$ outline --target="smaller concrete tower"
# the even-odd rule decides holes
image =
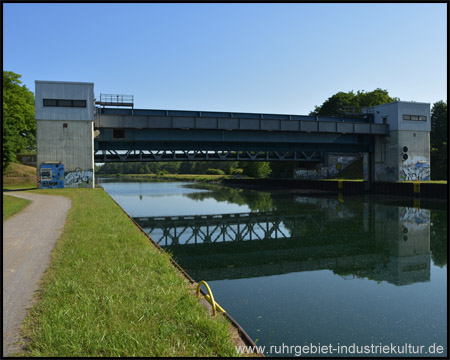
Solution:
[[[430,104],[425,103],[397,101],[373,107],[374,115],[374,122],[378,124],[389,124],[389,137],[376,137],[375,142],[374,165],[374,173],[375,181],[385,181],[390,182],[410,180],[417,180],[426,181],[430,180],[430,135],[431,127]]]
[[[38,188],[71,187],[94,187],[93,125],[94,119],[94,83],[46,81],[35,81],[35,107],[36,129],[38,181]]]

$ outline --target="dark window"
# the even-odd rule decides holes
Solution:
[[[43,106],[62,107],[86,107],[86,100],[80,100],[60,99],[43,99]]]
[[[403,115],[403,120],[420,121],[427,121],[427,117],[426,116],[412,115]]]
[[[43,106],[57,106],[57,100],[55,99],[43,99]]]
[[[86,100],[73,100],[73,107],[86,107]]]
[[[66,123],[64,123],[63,126],[63,128],[68,128],[68,124]]]
[[[72,101],[70,100],[65,100],[59,99],[58,102],[58,107],[72,107]]]
[[[116,139],[124,139],[125,137],[125,130],[123,129],[113,129],[113,138]]]
[[[386,125],[387,123],[387,117],[383,117],[382,119],[382,123]]]

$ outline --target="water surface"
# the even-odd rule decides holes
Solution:
[[[287,192],[260,192],[232,189],[219,186],[187,183],[124,182],[103,180],[102,186],[160,245],[172,253],[176,261],[197,281],[206,280],[213,291],[215,298],[260,346],[266,346],[266,355],[281,355],[268,351],[271,345],[358,345],[423,345],[425,351],[431,346],[443,346],[447,352],[447,214],[445,202],[421,207],[417,201],[378,197],[309,197]]]

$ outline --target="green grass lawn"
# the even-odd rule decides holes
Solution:
[[[23,209],[31,203],[31,201],[29,200],[6,195],[3,195],[3,221],[4,221],[13,215],[17,213]]]
[[[131,356],[135,357],[232,356],[237,356],[229,331],[230,324],[221,317],[211,317],[195,296],[191,285],[170,262],[167,254],[158,251],[102,189],[57,189],[53,190],[40,190],[36,193],[68,196],[72,201],[63,233],[57,242],[51,256],[51,263],[45,274],[37,295],[39,300],[29,313],[24,323],[23,332],[30,341],[25,352],[15,354],[16,356],[75,357],[106,357]]]

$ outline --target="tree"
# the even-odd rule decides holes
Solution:
[[[448,125],[447,110],[447,103],[441,100],[433,104],[431,111],[431,131],[430,135],[431,151],[431,178],[434,180],[447,179],[447,141],[448,143],[447,134]]]
[[[378,88],[370,92],[360,91],[358,90],[356,94],[352,91],[346,93],[344,92],[339,92],[333,95],[329,98],[320,106],[316,106],[314,110],[308,115],[337,116],[343,115],[348,108],[356,108],[369,107],[400,100],[389,96],[388,91]]]
[[[10,162],[16,161],[16,154],[24,150],[34,150],[36,147],[36,129],[34,99],[34,94],[25,87],[20,80],[22,76],[13,72],[3,70],[3,128],[2,151],[2,160],[4,169]]]
[[[272,171],[269,162],[261,162],[257,161],[249,162],[251,161],[247,162],[242,162],[241,161],[240,166],[244,171],[244,175],[257,178],[264,178],[268,176],[271,172]]]

